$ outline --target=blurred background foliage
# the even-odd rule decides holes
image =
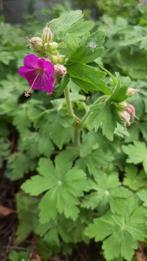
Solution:
[[[48,126],[43,127],[36,122],[36,115],[41,114],[50,104],[50,99],[45,95],[41,93],[34,93],[32,98],[27,100],[23,94],[27,86],[24,80],[19,77],[17,73],[18,67],[22,64],[22,60],[25,54],[29,52],[26,41],[28,37],[34,36],[40,36],[42,28],[49,20],[58,16],[66,10],[81,8],[84,11],[88,19],[95,19],[100,29],[105,32],[105,49],[101,59],[106,67],[113,72],[119,72],[122,81],[127,82],[128,85],[139,90],[135,97],[129,99],[135,105],[137,113],[136,121],[128,131],[120,129],[118,131],[120,139],[116,139],[114,144],[110,144],[111,149],[114,153],[115,158],[117,153],[117,166],[121,171],[125,172],[125,182],[130,189],[134,189],[130,176],[131,169],[124,170],[125,156],[121,148],[122,144],[136,141],[147,142],[147,58],[147,8],[146,1],[130,0],[86,0],[62,1],[58,2],[52,1],[21,1],[17,1],[1,1],[0,34],[0,168],[4,174],[0,176],[0,181],[6,180],[10,180],[10,185],[15,184],[14,193],[17,193],[22,182],[25,174],[32,173],[36,170],[37,163],[40,156],[50,156],[52,148],[58,141],[54,140],[54,145],[50,140],[46,141],[46,136],[48,132]],[[32,211],[36,211],[32,203],[27,198],[17,196],[17,204],[18,212],[22,208],[22,204],[26,205],[24,214],[18,216],[21,226],[18,231],[18,236],[21,242],[30,232],[32,227],[24,227],[26,220],[29,220],[31,214],[26,212],[27,206],[31,206]],[[25,251],[21,253],[19,258],[14,250],[10,255],[9,259],[12,261],[25,259],[27,255]],[[41,253],[42,250],[45,259],[46,253],[45,246],[40,240],[38,243]],[[61,131],[69,127],[65,119],[60,127]],[[143,180],[147,179],[143,174],[142,179],[138,180],[138,186],[144,186]],[[70,243],[64,245],[64,252],[69,251],[70,247]],[[62,146],[67,138],[64,133],[60,144]],[[1,202],[6,203],[5,198],[1,197]],[[9,207],[13,207],[16,204],[11,202]],[[57,127],[55,124],[54,128],[56,131]],[[138,171],[136,166],[135,172]]]

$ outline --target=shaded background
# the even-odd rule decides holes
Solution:
[[[86,0],[65,0],[67,1],[59,0],[26,0],[22,1],[18,0],[0,0],[0,14],[4,16],[5,17],[5,21],[11,23],[21,23],[25,21],[26,16],[34,14],[38,16],[40,18],[45,11],[48,10],[48,11],[56,4],[64,4],[73,8],[80,8],[84,9],[86,8],[90,8],[94,17],[96,18],[98,14],[97,5],[97,1],[95,0],[88,1]]]
[[[78,8],[83,10],[87,12],[91,16],[95,19],[98,19],[100,15],[107,14],[110,16],[124,16],[129,20],[129,16],[132,24],[134,17],[138,17],[138,12],[142,13],[141,6],[146,6],[147,0],[107,0],[49,0],[0,0],[0,15],[5,22],[12,23],[23,23],[32,16],[34,16],[40,20],[46,17],[45,21],[47,21],[53,18],[53,12],[55,18],[64,10],[76,9]]]

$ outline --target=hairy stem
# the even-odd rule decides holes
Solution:
[[[70,97],[70,93],[68,87],[66,87],[64,91],[65,99],[66,100],[67,108],[69,115],[74,118],[75,122],[75,128],[74,141],[75,145],[80,145],[80,129],[79,127],[80,123],[80,119],[75,115],[72,104]]]
[[[81,129],[78,125],[76,126],[75,127],[74,141],[75,145],[79,146],[80,144],[80,139]]]
[[[75,115],[73,110],[72,103],[70,97],[70,95],[68,87],[66,87],[64,91],[65,98],[66,100],[67,107],[69,115],[75,118]]]
[[[80,125],[81,129],[83,127],[86,121],[91,113],[91,111],[89,109],[85,114],[81,120]]]

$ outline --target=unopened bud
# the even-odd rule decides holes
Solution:
[[[120,117],[124,122],[125,123],[129,126],[131,125],[131,124],[134,120],[136,114],[135,109],[135,107],[131,104],[129,104],[125,102],[126,103],[122,103],[120,109],[119,115]]]
[[[58,54],[56,55],[52,55],[52,62],[56,64],[60,64],[64,63],[65,59],[65,56],[63,55]]]
[[[52,41],[53,39],[53,34],[49,26],[47,24],[43,30],[42,37],[42,38],[43,43],[48,43]]]
[[[33,37],[30,39],[29,40],[30,47],[32,47],[34,49],[40,49],[42,46],[42,39],[39,37]]]
[[[129,126],[130,126],[131,122],[131,118],[130,114],[126,111],[121,111],[119,114],[121,119]]]
[[[63,63],[65,60],[65,56],[63,55],[58,55],[58,63]]]
[[[58,62],[58,56],[57,55],[53,55],[52,54],[51,59],[54,64],[57,64]]]
[[[49,43],[49,47],[52,51],[53,50],[57,49],[59,45],[57,45],[59,44],[55,42],[51,42]]]
[[[128,104],[127,108],[126,106],[126,110],[131,116],[131,118],[134,118],[136,114],[135,108],[132,104]]]
[[[60,78],[64,77],[67,73],[67,70],[65,66],[61,64],[57,64],[56,66],[55,64],[55,72],[56,76]]]
[[[134,95],[138,92],[138,90],[130,87],[129,89],[128,87],[127,96],[130,97]]]

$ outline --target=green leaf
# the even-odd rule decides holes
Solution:
[[[41,223],[45,223],[46,222],[50,219],[54,219],[56,217],[57,213],[64,214],[66,218],[70,218],[74,220],[78,217],[79,211],[78,207],[77,206],[78,202],[78,198],[83,195],[83,191],[88,188],[87,187],[87,183],[85,173],[81,170],[79,170],[75,168],[74,168],[70,170],[65,174],[60,177],[56,177],[56,183],[52,184],[52,188],[48,191],[42,199],[39,205],[40,211],[40,219]],[[48,210],[49,208],[49,212],[48,214]]]
[[[143,224],[145,224],[145,220],[146,210],[138,205],[138,201],[133,196],[127,200],[128,201],[124,200],[121,209],[115,213],[111,213],[110,211],[103,216],[95,219],[93,223],[88,226],[85,232],[87,236],[91,238],[95,238],[96,241],[103,241],[103,246],[104,254],[107,260],[111,260],[121,257],[128,261],[130,261],[134,253],[134,251],[138,246],[138,241],[143,241],[146,237],[147,231],[147,227]]]
[[[56,98],[60,97],[63,93],[65,88],[66,88],[67,85],[69,81],[69,78],[67,74],[66,76],[62,78],[59,84],[56,84],[55,93],[54,94]]]
[[[64,172],[70,170],[72,168],[73,162],[77,157],[78,155],[78,148],[74,147],[70,147],[68,148],[57,155],[55,160],[56,170],[59,175],[62,174],[66,173]]]
[[[81,143],[79,150],[80,148],[80,157],[84,158],[85,157],[89,154],[91,154],[91,152],[99,147],[99,142],[98,137],[96,133],[90,132],[92,133],[86,133],[86,134],[83,138],[83,140],[82,145]]]
[[[127,99],[128,97],[127,93],[128,85],[130,82],[129,78],[127,81],[127,78],[125,82],[125,80],[122,81],[119,77],[119,75],[117,75],[116,78],[116,86],[115,86],[110,99],[113,101],[117,102],[121,102]]]
[[[52,221],[49,221],[51,222],[45,224],[41,224],[39,223],[35,231],[37,235],[41,236],[41,239],[42,237],[44,241],[50,244],[50,246],[60,246],[60,237],[59,222],[58,223],[56,219]]]
[[[131,144],[127,146],[128,145],[124,146],[123,145],[123,150],[128,156],[127,162],[130,163],[132,163],[137,164],[142,163],[145,171],[147,174],[147,149],[146,144],[142,142],[137,141],[135,142],[133,143],[135,144]]]
[[[116,173],[112,173],[109,175],[106,174],[100,171],[98,171],[96,175],[95,173],[94,180],[95,181],[91,183],[91,191],[93,191],[86,196],[85,197],[83,201],[82,206],[86,208],[96,209],[98,210],[102,208],[105,210],[112,204],[110,203],[116,200],[116,198],[119,199],[127,198],[131,196],[131,192],[126,189],[127,188],[122,187],[120,181],[119,183],[118,177]]]
[[[72,28],[73,24],[74,24],[80,20],[83,16],[82,11],[78,10],[76,11],[64,12],[59,18],[53,19],[50,23],[50,25],[51,29],[58,38],[60,37],[60,38],[64,36],[64,34],[70,30]]]
[[[26,131],[28,127],[30,127],[31,124],[28,118],[26,106],[24,106],[20,108],[22,109],[17,111],[16,110],[15,115],[13,121],[14,126],[16,126],[17,130],[21,133],[25,132]]]
[[[76,162],[76,166],[83,169],[89,173],[91,175],[97,175],[98,172],[105,171],[103,172],[108,171],[109,174],[110,169],[113,170],[116,159],[116,156],[114,151],[109,145],[111,144],[108,144],[108,140],[105,139],[103,135],[99,133],[95,133],[91,131],[90,133],[83,135],[83,139],[81,144],[79,147],[79,153],[80,157]]]
[[[22,153],[23,152],[27,153],[28,157],[32,159],[33,160],[41,155],[42,157],[42,155],[46,156],[50,156],[54,148],[52,143],[49,137],[45,137],[47,136],[43,134],[42,133],[26,131],[25,134],[20,137],[19,147],[19,151],[20,149]],[[33,143],[33,147],[32,145]]]
[[[147,130],[146,132],[147,128],[147,122],[141,122],[140,129],[142,133],[143,137],[147,143]]]
[[[9,156],[6,172],[6,175],[12,180],[16,180],[22,178],[29,170],[33,170],[35,167],[36,163],[31,160],[28,156],[29,155],[24,154],[20,152],[17,152]]]
[[[81,170],[75,167],[71,169],[71,160],[64,165],[64,158],[62,152],[61,155],[57,156],[55,162],[55,168],[52,163],[52,162],[46,159],[40,159],[39,166],[38,170],[40,174],[33,177],[25,182],[22,186],[22,188],[25,192],[35,196],[41,194],[42,192],[46,192],[40,201],[39,205],[40,213],[40,219],[41,223],[47,223],[50,219],[54,219],[57,215],[57,213],[66,215],[64,216],[74,220],[78,217],[79,210],[77,206],[79,201],[79,197],[81,197],[88,186],[85,173]],[[66,157],[69,153],[68,150],[65,156],[66,161]]]
[[[14,54],[10,53],[11,52],[1,51],[0,62],[4,64],[5,65],[9,65],[12,60],[15,60],[15,58]]]
[[[101,126],[103,135],[107,137],[110,141],[113,141],[114,137],[115,128],[117,127],[117,116],[115,108],[111,103],[105,102],[104,103],[100,103],[96,105],[92,106],[91,111],[92,112],[89,117],[87,121],[87,125],[90,130],[94,128],[96,132],[100,126]],[[109,125],[109,129],[108,127]]]
[[[103,93],[107,94],[111,94],[111,89],[108,87],[106,85],[104,81],[105,73],[94,67],[83,64],[77,63],[75,63],[71,65],[67,65],[68,72],[73,81],[74,82],[82,89],[86,92],[91,91],[100,91]]]
[[[50,246],[57,246],[59,247],[61,243],[61,241],[65,243],[76,243],[80,242],[86,238],[83,232],[85,228],[85,224],[87,221],[85,217],[81,214],[81,215],[77,220],[73,222],[73,221],[69,219],[65,219],[63,216],[59,216],[59,218],[49,222],[50,223],[42,224],[38,224],[38,226],[35,232],[42,237],[44,241],[50,244]]]
[[[119,67],[121,67],[123,71],[126,75],[129,75],[132,79],[139,80],[144,80],[146,75],[145,73],[146,69],[146,65],[145,61],[147,57],[147,56],[146,52],[142,52],[134,51],[132,54],[128,48],[123,48],[119,57]],[[137,63],[135,62],[137,59]]]
[[[146,208],[147,206],[147,190],[145,189],[141,189],[143,190],[140,190],[137,194],[141,200],[142,201],[145,203],[143,204]]]
[[[118,123],[117,122],[117,126],[115,130],[115,134],[119,137],[123,138],[128,137],[130,137],[130,134],[127,129],[127,126],[122,125]]]
[[[94,26],[94,22],[91,20],[88,21],[83,19],[84,18],[82,18],[72,25],[68,31],[68,35],[71,35],[75,40],[75,37],[77,37],[81,38],[81,36],[85,36],[83,35],[88,34],[89,30],[90,32]],[[66,42],[66,39],[65,40]]]
[[[138,170],[135,166],[131,165],[133,166],[127,166],[125,169],[125,176],[123,182],[124,185],[135,191],[139,190],[139,189],[147,186],[147,177],[144,171],[142,170],[143,171],[138,171]]]
[[[0,154],[0,168],[2,168],[3,161],[6,160],[10,153],[10,145],[8,141],[2,138],[0,138],[0,149],[1,147]]]
[[[54,148],[52,143],[50,139],[48,138],[45,137],[47,136],[43,136],[39,135],[38,146],[38,150],[41,156],[42,155],[49,157],[51,154],[53,150],[53,148]]]
[[[9,253],[9,257],[8,261],[28,261],[29,255],[27,252],[21,251],[17,252],[19,251],[15,252],[17,251],[11,251],[10,255]]]
[[[98,30],[97,31],[90,35],[88,39],[87,38],[83,40],[80,42],[80,46],[75,51],[70,59],[72,61],[76,61],[82,63],[88,63],[92,62],[102,54],[104,42],[104,33]]]
[[[82,43],[85,43],[86,39],[87,41],[90,34],[90,32],[94,25],[93,21],[85,21],[84,19],[80,19],[79,21],[74,24],[73,25],[70,29],[66,35],[64,35],[64,38],[60,46],[64,55],[71,61],[72,61],[72,57],[74,60],[74,55],[78,49],[79,49],[81,45],[82,47]]]
[[[44,137],[49,135],[50,138],[56,146],[60,149],[62,149],[63,145],[69,143],[73,138],[73,134],[74,130],[73,125],[73,119],[66,114],[62,110],[61,112],[53,111],[54,112],[50,112],[44,116],[41,120],[39,124],[40,128],[40,133],[42,133]]]
[[[38,221],[37,218],[37,213],[38,211],[37,206],[38,200],[30,197],[21,193],[18,193],[16,197],[17,211],[18,218],[19,222],[16,234],[16,242],[19,243],[23,241],[28,237],[30,233],[32,233]]]

